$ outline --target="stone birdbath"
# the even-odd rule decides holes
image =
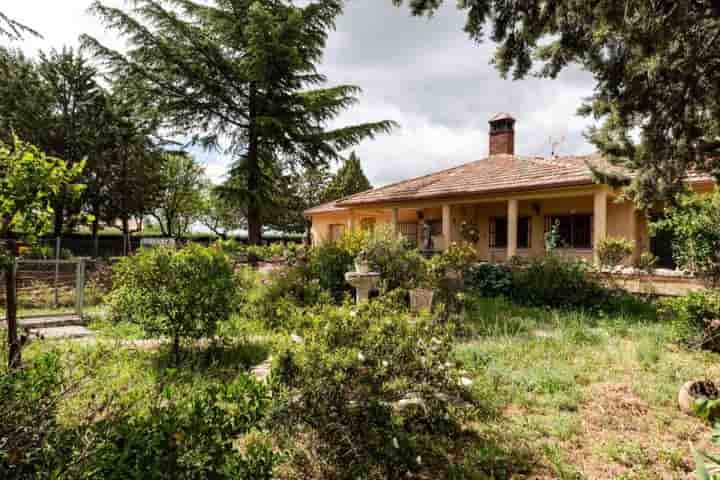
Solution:
[[[380,280],[380,273],[374,272],[348,272],[344,275],[346,280],[356,291],[356,303],[360,303],[369,299],[369,295],[372,290],[376,288]]]

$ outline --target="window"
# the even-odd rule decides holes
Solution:
[[[345,230],[345,225],[343,224],[331,224],[329,227],[329,236],[331,241],[336,241],[341,238]]]
[[[399,231],[403,236],[412,246],[416,247],[418,243],[418,223],[399,223],[398,226]]]
[[[549,232],[555,223],[559,225],[558,231],[560,239],[560,244],[561,248],[592,249],[592,236],[593,216],[588,214],[583,215],[570,215],[548,216],[545,219],[545,231]]]
[[[492,217],[490,220],[490,230],[489,234],[490,244],[490,248],[505,248],[509,245],[507,236],[508,230],[508,225],[507,218],[503,217]],[[520,217],[518,220],[517,247],[526,249],[531,247],[531,239],[532,235],[531,228],[532,223],[530,217]]]
[[[531,244],[532,232],[531,230],[532,226],[531,217],[522,217],[518,219],[517,247],[519,248],[526,249],[531,248]]]
[[[508,226],[507,219],[503,217],[491,217],[489,224],[490,230],[489,232],[490,248],[507,248],[507,238]]]

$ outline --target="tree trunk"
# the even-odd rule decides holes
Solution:
[[[256,121],[257,114],[256,107],[256,86],[252,83],[250,86],[248,148],[247,160],[248,176],[248,185],[249,199],[247,220],[248,222],[248,243],[251,245],[260,245],[262,240],[262,218],[259,200],[261,174],[259,162],[258,135]]]
[[[123,217],[122,220],[123,244],[123,256],[129,256],[130,247],[129,224],[129,220],[127,217]]]
[[[173,351],[175,366],[179,366],[180,364],[180,352],[179,337],[176,335],[173,340]]]
[[[54,211],[54,237],[56,238],[61,237],[64,223],[64,214],[62,204],[59,200],[54,203],[53,207]]]
[[[97,214],[92,223],[92,232],[93,254],[94,259],[99,257],[99,222]]]
[[[16,280],[16,270],[13,262],[6,270],[5,274],[6,282],[6,319],[8,334],[8,368],[13,369],[19,367],[21,362],[21,347],[18,335],[17,315]],[[7,240],[7,247],[10,257],[14,262],[16,250],[16,244],[15,240]]]

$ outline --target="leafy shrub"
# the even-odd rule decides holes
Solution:
[[[652,273],[656,266],[658,261],[658,259],[655,255],[650,252],[643,252],[639,258],[635,266],[637,268],[641,271],[647,273]]]
[[[344,292],[350,290],[345,280],[345,273],[354,270],[354,258],[357,253],[343,247],[340,242],[326,242],[317,246],[310,251],[307,268],[308,275],[312,278],[317,280],[322,288],[331,292],[336,298],[341,296]]]
[[[477,253],[473,247],[466,243],[458,244],[453,242],[448,249],[430,259],[428,267],[430,279],[437,284],[449,276],[458,276],[462,277],[470,266],[477,260]]]
[[[269,399],[264,386],[248,376],[240,376],[233,382],[193,388],[190,392],[180,392],[168,386],[153,398],[147,414],[124,414],[100,423],[95,428],[103,432],[93,453],[93,470],[97,478],[115,479],[138,478],[180,478],[271,479],[277,457],[268,444],[255,438],[253,433],[265,416],[269,405]],[[245,436],[244,453],[239,452],[235,445],[240,436]]]
[[[600,261],[600,264],[605,267],[612,268],[619,266],[623,261],[633,253],[634,247],[634,242],[623,238],[606,237],[597,242],[596,250]]]
[[[410,288],[422,281],[425,273],[425,260],[418,250],[413,248],[404,237],[388,230],[380,229],[369,240],[365,249],[368,261],[373,271],[379,272],[387,290],[392,290],[398,288]]]
[[[305,442],[319,458],[317,475],[324,478],[400,478],[408,472],[417,472],[430,463],[446,465],[448,461],[436,439],[457,438],[463,421],[475,411],[474,403],[455,366],[449,363],[453,343],[451,328],[422,320],[412,321],[381,300],[360,306],[357,311],[342,307],[327,310],[317,327],[309,330],[303,341],[286,347],[276,355],[273,371],[275,388],[274,397],[283,399],[276,414],[286,428],[291,443]],[[303,463],[302,448],[298,448],[296,462]]]
[[[123,259],[114,266],[113,290],[110,303],[114,317],[138,323],[150,334],[165,335],[172,338],[175,361],[180,362],[180,339],[195,339],[212,336],[216,330],[217,323],[228,318],[232,312],[236,295],[232,267],[226,255],[217,249],[191,244],[180,250],[157,248],[144,250],[137,255]]]
[[[706,349],[720,353],[720,290],[715,289],[692,292],[682,297],[671,298],[664,301],[661,306],[661,312],[672,324],[673,333],[677,340],[691,347]]]
[[[511,271],[507,266],[499,264],[483,263],[478,263],[470,266],[465,273],[464,282],[466,287],[474,293],[483,297],[509,296],[512,289],[512,276]]]
[[[535,306],[568,307],[572,306],[583,307],[592,307],[603,303],[607,298],[607,292],[597,280],[588,275],[589,269],[586,263],[580,260],[549,254],[544,256],[530,259],[525,264],[512,269],[512,288],[511,295],[512,299],[524,304]]]
[[[671,232],[673,239],[673,252],[675,260],[680,267],[697,273],[707,278],[713,285],[717,285],[720,280],[720,190],[716,189],[712,195],[701,195],[693,193],[689,193],[679,196],[675,206],[667,209],[665,219],[651,225],[651,230],[655,231],[660,230]]]
[[[33,245],[27,248],[21,248],[20,253],[21,257],[26,259],[47,260],[52,260],[56,259],[55,247],[47,246]],[[73,257],[72,251],[65,248],[61,248],[59,258],[62,260],[67,260]]]

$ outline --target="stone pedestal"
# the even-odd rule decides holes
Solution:
[[[370,291],[376,288],[380,279],[380,274],[376,272],[369,272],[365,273],[355,272],[347,272],[344,277],[348,283],[356,289],[356,303],[359,303],[363,301],[367,301],[369,298]]]

